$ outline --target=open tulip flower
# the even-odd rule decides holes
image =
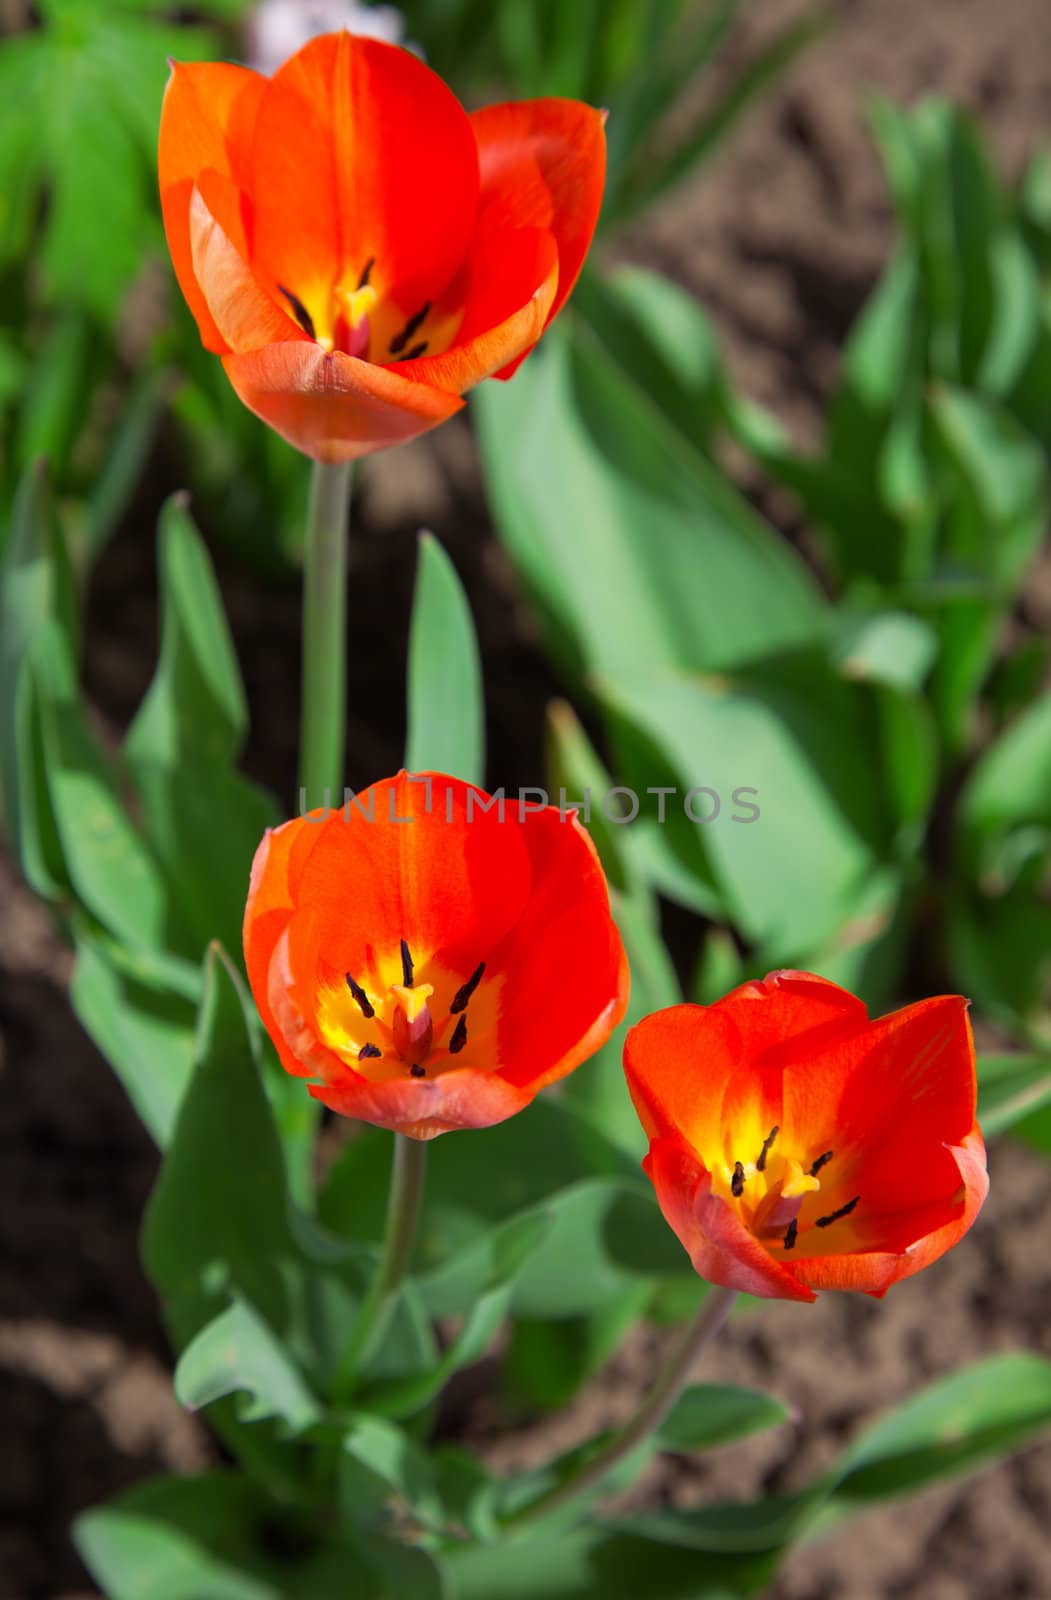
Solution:
[[[651,1143],[645,1165],[665,1218],[682,1242],[699,1274],[711,1282],[760,1296],[810,1301],[820,1289],[858,1290],[881,1297],[890,1285],[928,1266],[956,1243],[973,1223],[987,1192],[985,1149],[975,1116],[977,1072],[965,1001],[956,995],[929,999],[872,1022],[860,1000],[838,986],[808,973],[785,971],[742,985],[713,1006],[680,1005],[649,1016],[629,1032],[624,1051],[629,1089]]]
[[[606,882],[590,838],[571,813],[500,803],[457,779],[401,773],[366,790],[341,811],[312,813],[266,833],[253,864],[244,928],[247,971],[262,1019],[288,1072],[316,1080],[309,1091],[337,1112],[423,1140],[454,1129],[494,1125],[526,1106],[543,1086],[567,1074],[598,1049],[624,1015],[628,965],[610,911]]]
[[[440,78],[411,53],[390,44],[342,32],[313,39],[270,78],[227,64],[174,65],[162,112],[158,169],[164,220],[173,266],[206,347],[220,355],[232,385],[244,403],[299,449],[322,462],[345,461],[413,437],[445,420],[463,406],[462,393],[487,376],[508,377],[564,303],[578,275],[600,210],[605,167],[603,114],[579,102],[556,98],[493,106],[468,115]]]

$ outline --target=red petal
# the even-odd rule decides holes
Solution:
[[[533,1099],[533,1092],[517,1089],[496,1074],[469,1068],[445,1072],[432,1079],[407,1079],[375,1084],[356,1074],[337,1083],[311,1087],[310,1093],[336,1112],[419,1139],[429,1139],[448,1131],[491,1126],[522,1110]]]
[[[544,99],[491,106],[473,113],[470,118],[477,141],[480,173],[479,233],[501,233],[510,228],[546,228],[556,236],[559,258],[559,284],[547,321],[553,319],[572,290],[593,237],[601,207],[605,173],[604,114],[572,99]],[[519,357],[497,375],[508,378],[523,357]]]
[[[247,974],[263,1024],[278,1050],[286,1070],[309,1077],[310,1072],[302,1067],[285,1042],[269,999],[269,976],[276,948],[288,929],[295,903],[294,886],[302,866],[293,866],[294,857],[309,852],[319,837],[319,827],[297,818],[277,828],[267,830],[253,860],[243,926],[243,941]]]
[[[663,1216],[686,1249],[697,1273],[708,1282],[762,1297],[814,1301],[814,1292],[774,1260],[743,1224],[735,1208],[711,1192],[711,1176],[686,1143],[677,1137],[656,1138],[642,1166],[652,1181]]]
[[[503,946],[495,952],[487,971],[508,974],[498,1029],[499,1072],[506,1080],[534,1091],[568,1073],[598,1050],[624,1016],[630,983],[626,958],[610,909],[608,888],[595,848],[585,829],[570,815],[564,821],[557,809],[547,808],[526,813],[521,831],[529,850],[532,879],[528,904]]]
[[[291,444],[315,459],[327,462],[346,461],[406,441],[442,423],[463,406],[463,400],[384,368],[334,352],[329,354],[310,340],[274,344],[251,353],[226,355],[223,365],[233,386],[242,401]]]
[[[785,1076],[785,1113],[792,1126],[812,1126],[816,1140],[836,1149],[835,1174],[838,1194],[863,1196],[856,1223],[944,1203],[959,1184],[945,1147],[962,1141],[974,1126],[976,1095],[974,1055],[965,1001],[956,995],[922,1001],[876,1021],[841,1047],[817,1055]]]
[[[554,236],[543,230],[517,230],[481,241],[470,261],[470,277],[464,318],[453,347],[440,355],[393,364],[387,369],[459,395],[535,344],[547,322],[558,286],[559,265]]]
[[[190,226],[192,261],[195,276],[225,348],[237,353],[250,352],[275,342],[307,340],[294,320],[259,287],[244,260],[208,205],[201,188],[194,186],[190,209]],[[224,180],[213,174],[205,175],[211,194]]]
[[[963,1192],[944,1207],[953,1213],[948,1219],[900,1251],[874,1250],[793,1261],[792,1269],[802,1281],[814,1289],[854,1290],[881,1297],[891,1285],[913,1275],[932,1264],[956,1244],[974,1223],[987,1195],[989,1186],[984,1142],[976,1126],[959,1144],[946,1149],[956,1170],[956,1187]]]
[[[253,266],[295,292],[307,305],[349,275],[354,282],[371,258],[375,259],[371,282],[382,290],[435,299],[459,267],[471,238],[477,207],[479,165],[467,114],[442,80],[412,54],[395,46],[343,33],[313,39],[281,68],[267,87],[260,108],[250,187],[254,210]]]
[[[330,972],[363,971],[370,949],[397,949],[402,937],[409,941],[418,966],[430,960],[465,978],[500,945],[526,905],[530,887],[530,860],[518,825],[474,806],[474,797],[489,798],[469,784],[433,774],[428,813],[426,785],[403,774],[368,788],[350,808],[350,821],[338,810],[319,828],[320,842],[311,850],[296,886],[297,905],[309,914],[298,917],[291,933],[291,966],[303,982],[311,980],[322,962]],[[467,795],[472,795],[472,817],[467,821]]]
[[[190,204],[194,186],[207,170],[237,180],[242,171],[243,151],[250,142],[255,114],[267,80],[246,69],[227,64],[174,64],[162,105],[158,159],[161,202],[168,245],[181,290],[197,322],[204,345],[219,354],[228,349],[207,306],[193,270],[190,231]]]

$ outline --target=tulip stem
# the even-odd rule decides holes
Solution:
[[[728,1317],[738,1295],[738,1291],[722,1287],[712,1287],[633,1417],[609,1439],[605,1446],[562,1482],[506,1519],[505,1525],[517,1527],[545,1516],[567,1504],[604,1477],[660,1426],[676,1402],[700,1353],[716,1338]]]
[[[346,697],[346,631],[347,535],[352,463],[313,463],[304,557],[299,796],[301,811],[331,803],[337,810],[341,804],[344,768]]]
[[[333,1395],[337,1405],[349,1399],[361,1367],[367,1363],[384,1332],[395,1303],[397,1291],[406,1274],[415,1240],[424,1187],[427,1148],[426,1142],[395,1133],[390,1188],[382,1254],[374,1277],[356,1319],[333,1384]]]

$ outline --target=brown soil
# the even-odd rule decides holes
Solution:
[[[91,1590],[65,1535],[71,1515],[152,1471],[193,1470],[211,1457],[206,1432],[171,1399],[164,1339],[137,1258],[136,1231],[157,1159],[109,1071],[81,1033],[65,998],[70,959],[43,911],[0,861],[4,936],[0,990],[0,1228],[5,1266],[0,1294],[0,1408],[7,1424],[0,1474],[0,1600],[70,1600]],[[689,285],[712,311],[738,380],[806,439],[813,438],[844,335],[871,285],[891,239],[890,211],[859,109],[864,92],[878,88],[902,100],[930,90],[954,96],[981,113],[1010,172],[1048,128],[1051,96],[1046,0],[838,0],[835,28],[692,188],[674,196],[626,241],[627,252]],[[776,1305],[736,1325],[707,1363],[707,1377],[770,1386],[802,1414],[799,1426],[689,1464],[669,1464],[639,1492],[680,1501],[786,1485],[824,1461],[863,1420],[923,1381],[991,1351],[1022,1346],[1051,1352],[1044,1221],[1051,1212],[1051,1169],[1024,1150],[994,1151],[992,1198],[970,1242],[882,1305],[829,1297],[813,1309]],[[466,426],[459,424],[368,466],[359,515],[361,535],[352,595],[356,642],[348,779],[361,784],[397,763],[402,736],[403,643],[416,527],[431,525],[453,553],[472,598],[487,666],[492,776],[510,786],[537,780],[543,707],[556,687],[486,519]],[[1051,1593],[1051,1447],[1044,1445],[984,1476],[979,1486],[945,1488],[794,1554],[775,1589],[777,1600],[1046,1600]],[[156,641],[151,527],[159,500],[179,483],[171,457],[162,449],[134,517],[108,552],[91,588],[87,659],[87,688],[105,726],[125,724],[150,676]],[[288,797],[294,768],[296,596],[266,588],[226,565],[222,576],[255,715],[249,768]],[[628,1408],[657,1358],[652,1336],[642,1329],[575,1412],[492,1447],[501,1464],[533,1458]],[[803,9],[803,0],[753,0],[748,32],[753,36]]]

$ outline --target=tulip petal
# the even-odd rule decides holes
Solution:
[[[698,1151],[714,1154],[740,1144],[743,1159],[753,1158],[767,1132],[785,1118],[785,1066],[795,1061],[805,1082],[809,1064],[819,1052],[857,1036],[869,1023],[864,1005],[847,991],[812,975],[784,971],[744,984],[710,1007],[687,1004],[670,1008],[640,1022],[627,1036],[624,1060],[629,1089],[644,1128],[651,1137],[674,1130],[682,1133]]]
[[[391,364],[388,370],[458,395],[535,346],[548,319],[559,283],[559,261],[554,236],[546,230],[523,229],[486,237],[470,261],[470,280],[464,318],[453,346],[440,355]]]
[[[332,463],[356,459],[375,450],[409,440],[447,420],[464,405],[462,399],[378,366],[334,352],[328,353],[310,340],[278,343],[249,353],[225,355],[223,365],[239,399],[290,443],[316,460]]]
[[[479,201],[479,232],[501,233],[510,228],[540,228],[550,230],[556,238],[559,258],[559,283],[547,320],[553,320],[575,284],[594,233],[602,203],[606,157],[603,113],[574,100],[552,98],[490,106],[472,113],[470,119],[477,140],[481,187]],[[509,378],[525,354],[508,363],[496,376]]]
[[[316,974],[320,962],[337,973],[362,969],[381,940],[396,949],[401,937],[411,938],[416,965],[432,962],[464,977],[499,948],[526,906],[532,877],[529,855],[517,823],[474,804],[488,797],[471,785],[444,776],[402,774],[365,790],[349,809],[349,819],[337,811],[318,829],[321,837],[304,864],[296,889],[297,903],[309,907],[309,917],[299,920],[292,939],[292,963],[297,974]]]
[[[348,278],[354,282],[372,260],[371,281],[382,293],[396,290],[434,300],[456,272],[470,242],[477,208],[479,162],[467,114],[441,79],[412,54],[395,46],[344,32],[316,38],[293,56],[268,84],[260,107],[250,186],[254,212],[253,265],[263,277],[285,285],[308,304]]]
[[[803,1258],[793,1261],[791,1269],[803,1283],[815,1290],[854,1290],[881,1298],[893,1284],[911,1276],[932,1264],[956,1244],[974,1223],[987,1195],[989,1186],[985,1147],[979,1130],[975,1127],[959,1146],[947,1147],[956,1171],[956,1184],[962,1191],[950,1208],[953,1215],[899,1251],[878,1250],[823,1255],[812,1259]]]
[[[489,971],[508,975],[497,1033],[500,1076],[509,1082],[535,1089],[563,1077],[593,1053],[625,1015],[629,989],[628,963],[609,908],[609,893],[599,859],[590,836],[572,814],[546,808],[525,813],[521,831],[529,850],[532,886],[528,903],[504,945],[495,953]]]
[[[165,231],[179,286],[197,323],[205,347],[217,353],[226,353],[227,346],[215,323],[193,269],[190,224],[190,205],[194,187],[203,171],[211,171],[232,178],[236,184],[242,175],[242,151],[250,144],[256,112],[267,80],[247,69],[222,63],[175,64],[167,86],[162,107],[158,155],[159,183]]]
[[[424,1140],[449,1131],[492,1126],[519,1112],[533,1099],[533,1090],[519,1090],[497,1074],[468,1068],[450,1071],[433,1078],[406,1079],[380,1084],[371,1083],[359,1074],[348,1073],[338,1082],[311,1087],[310,1093],[337,1113]]]
[[[957,995],[921,1001],[874,1022],[841,1047],[816,1056],[804,1071],[788,1072],[785,1083],[786,1113],[796,1126],[809,1126],[838,1151],[834,1170],[846,1198],[859,1191],[864,1201],[857,1220],[937,1204],[954,1191],[957,1180],[946,1147],[962,1140],[974,1125],[976,1102],[974,1058],[966,1001]]]
[[[291,317],[259,287],[244,260],[206,202],[201,187],[194,186],[190,208],[191,251],[194,274],[225,347],[236,353],[250,352],[276,342],[306,340],[306,336]],[[213,194],[220,180],[217,175],[205,175],[216,180],[210,186]]]
[[[674,1136],[655,1138],[642,1165],[653,1184],[662,1214],[688,1253],[695,1269],[705,1281],[766,1298],[783,1298],[809,1302],[817,1298],[811,1289],[778,1263],[742,1223],[736,1210],[712,1192],[712,1178],[686,1142]]]

